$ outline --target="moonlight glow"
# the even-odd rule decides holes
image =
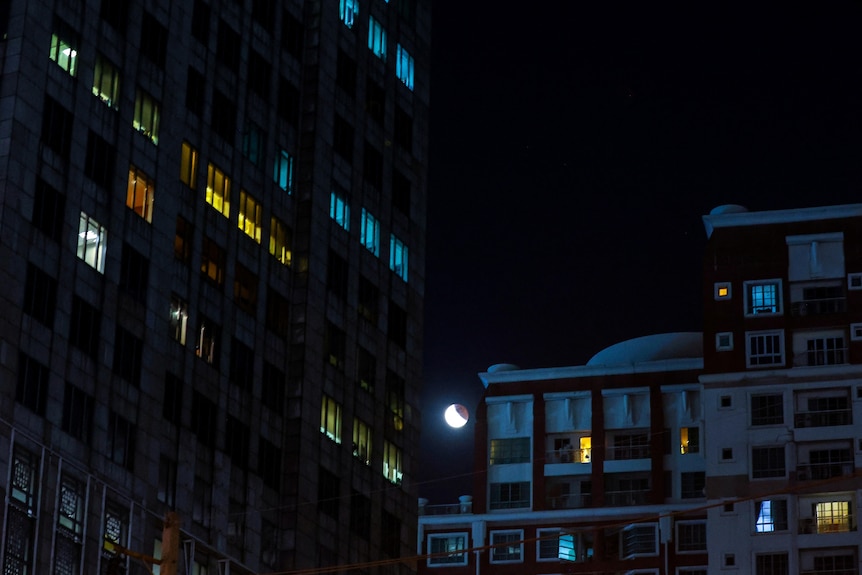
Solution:
[[[452,404],[444,411],[444,417],[448,425],[453,428],[461,428],[466,424],[469,418],[468,410],[462,405],[458,404]]]

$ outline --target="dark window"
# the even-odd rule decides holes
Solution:
[[[385,90],[372,79],[368,77],[366,83],[366,100],[365,104],[368,115],[379,124],[383,126],[385,113]]]
[[[191,255],[193,231],[193,227],[191,223],[180,215],[177,219],[174,246],[174,254],[176,258],[184,263],[188,264],[191,259]]]
[[[363,539],[368,540],[371,528],[371,499],[352,489],[351,498],[351,505],[350,526],[351,532]]]
[[[788,555],[785,551],[780,553],[756,554],[756,575],[787,575],[790,573],[789,568]],[[853,566],[851,572],[855,571],[855,566]]]
[[[760,425],[771,425],[782,424],[784,419],[783,413],[784,409],[783,394],[771,394],[769,395],[756,395],[751,397],[751,423],[753,426]]]
[[[23,311],[49,328],[53,326],[56,301],[57,281],[31,263],[28,262]]]
[[[46,96],[43,111],[41,139],[44,144],[62,157],[68,160],[71,144],[73,114],[65,108],[50,96]]]
[[[258,166],[261,160],[263,141],[263,137],[261,129],[253,123],[247,120],[244,127],[242,137],[242,153],[253,165]]]
[[[107,189],[111,189],[114,174],[115,158],[113,147],[105,140],[97,134],[92,131],[88,133],[87,149],[84,170],[87,177],[100,186]]]
[[[176,502],[177,462],[169,457],[161,454],[159,464],[159,478],[157,499],[171,508],[175,508]]]
[[[200,118],[203,114],[205,93],[205,77],[193,67],[189,67],[187,74],[187,84],[185,101],[185,105],[188,110]]]
[[[191,28],[191,32],[193,37],[206,46],[208,42],[211,11],[210,7],[202,0],[195,0],[194,4]]]
[[[360,276],[359,284],[358,303],[359,316],[373,324],[376,324],[378,312],[379,290],[373,283],[364,276]]]
[[[324,360],[338,369],[343,369],[346,352],[346,335],[344,331],[340,329],[330,322],[327,322],[324,338]]]
[[[233,101],[219,91],[215,90],[213,96],[212,120],[211,120],[213,131],[233,146],[235,138],[236,130],[236,107]]]
[[[216,404],[208,399],[204,394],[194,390],[192,401],[191,418],[191,428],[197,437],[200,443],[208,447],[213,447],[215,442],[216,422]]]
[[[239,34],[228,25],[226,21],[220,19],[218,30],[218,41],[216,54],[219,61],[231,70],[235,72],[238,70],[240,58],[240,39]]]
[[[248,468],[249,427],[241,422],[236,418],[230,415],[227,417],[226,430],[225,451],[231,459],[234,465],[243,469]]]
[[[415,23],[415,0],[395,0],[396,9],[400,17],[412,27]]]
[[[248,84],[252,91],[266,101],[270,100],[269,99],[270,77],[271,73],[271,65],[262,55],[252,49],[249,56],[248,77]]]
[[[373,393],[376,380],[376,359],[372,353],[360,347],[358,350],[357,363],[357,379],[360,387],[368,392]]]
[[[164,383],[163,416],[166,420],[176,425],[181,425],[183,397],[183,381],[177,376],[170,372],[166,372]]]
[[[327,273],[327,287],[330,293],[341,300],[346,300],[348,287],[348,265],[346,260],[330,249],[328,254]]]
[[[409,152],[412,152],[413,132],[413,122],[411,117],[401,107],[396,105],[394,123],[394,137],[395,143]]]
[[[409,217],[410,213],[411,186],[408,178],[397,170],[393,172],[392,189],[392,203],[394,207]]]
[[[353,97],[356,90],[357,70],[356,61],[345,52],[339,48],[337,57],[336,76],[336,85],[346,92],[349,96]]]
[[[128,3],[115,0],[102,0],[100,7],[100,18],[110,25],[116,30],[120,32],[124,32],[126,28],[127,17],[128,13]]]
[[[354,135],[354,129],[347,121],[336,114],[334,122],[333,145],[335,152],[349,163],[352,163],[354,145],[353,141]]]
[[[382,188],[383,180],[383,154],[372,145],[366,141],[364,153],[364,179],[370,184],[374,186],[378,189]]]
[[[785,448],[781,446],[779,447],[764,447],[752,449],[752,478],[784,477],[786,473],[785,466]]]
[[[259,439],[258,462],[258,472],[266,486],[276,490],[280,489],[281,471],[281,452],[276,445],[262,437]]]
[[[389,339],[403,348],[406,346],[407,336],[407,313],[402,308],[390,301],[388,317],[388,335]]]
[[[39,178],[36,178],[35,194],[32,218],[32,225],[53,241],[59,241],[62,230],[65,207],[65,196]]]
[[[319,466],[318,489],[318,510],[323,513],[337,519],[340,506],[339,495],[339,478],[324,468]]]
[[[394,372],[387,369],[386,384],[386,407],[391,415],[391,424],[390,429],[400,432],[403,428],[403,422],[405,407],[405,380]]]
[[[82,390],[70,383],[66,383],[64,397],[62,420],[62,430],[77,439],[87,444],[90,442],[93,417],[94,401],[92,397]]]
[[[136,337],[122,327],[117,326],[115,334],[113,371],[122,378],[136,386],[140,384],[142,361],[142,352],[143,344],[142,340]]]
[[[148,280],[149,260],[133,248],[128,243],[124,243],[123,247],[120,277],[120,287],[134,299],[141,303],[146,303]]]
[[[704,490],[705,486],[705,472],[683,472],[681,475],[681,498],[704,498],[705,494]]]
[[[288,300],[274,289],[270,287],[267,294],[266,319],[266,328],[270,330],[278,336],[282,338],[287,338],[289,327],[289,307]]]
[[[281,39],[283,48],[298,60],[302,59],[303,40],[304,32],[302,23],[286,10],[283,14]]]
[[[141,31],[140,52],[147,58],[159,67],[164,68],[166,60],[168,34],[167,29],[158,22],[151,14],[144,12],[143,15]]]
[[[134,471],[135,451],[135,437],[136,431],[134,425],[122,417],[112,412],[109,419],[108,438],[108,456],[110,460],[130,471]]]
[[[250,389],[254,379],[254,354],[251,348],[246,345],[235,337],[232,342],[230,364],[230,381],[243,388]]]
[[[300,94],[298,89],[289,81],[285,77],[280,77],[278,104],[277,108],[279,117],[285,120],[293,126],[298,126],[299,120],[299,106]]]
[[[284,372],[280,370],[269,362],[264,362],[263,368],[262,387],[262,403],[277,413],[281,413],[285,397],[286,378]]]
[[[234,299],[238,306],[245,311],[253,315],[255,314],[258,295],[258,277],[249,269],[237,262],[235,271],[234,290]]]
[[[202,251],[202,260],[201,271],[212,284],[220,287],[224,284],[226,260],[225,251],[216,243],[208,237],[204,237]]]
[[[209,364],[213,365],[218,369],[218,359],[221,352],[220,331],[220,326],[202,315],[199,320],[197,332],[196,333],[195,352],[197,356],[203,359]]]
[[[401,537],[401,522],[395,515],[383,509],[381,515],[381,549],[385,555],[393,558],[400,557]]]
[[[271,33],[273,30],[273,26],[276,16],[275,10],[276,4],[276,0],[253,0],[252,9],[252,16],[254,20],[267,31]]]
[[[100,314],[98,310],[77,296],[73,297],[72,308],[70,322],[69,342],[76,347],[92,358],[96,357],[99,343],[100,325]]]
[[[22,352],[19,353],[18,380],[16,391],[16,401],[40,416],[45,415],[49,378],[49,370],[46,366]]]

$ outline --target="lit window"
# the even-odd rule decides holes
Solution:
[[[158,134],[160,113],[158,102],[151,95],[138,88],[136,96],[135,108],[133,122],[133,128],[146,136],[154,144],[158,144]]]
[[[714,284],[714,300],[725,300],[730,299],[732,294],[731,289],[731,282],[718,282]]]
[[[284,223],[274,216],[271,219],[271,229],[269,249],[271,255],[275,256],[278,261],[285,265],[290,265],[292,257],[292,236],[290,230]]]
[[[745,316],[780,314],[782,313],[781,293],[781,280],[777,279],[772,280],[754,281],[748,281],[744,283],[745,289]]]
[[[342,195],[332,190],[330,200],[330,217],[340,226],[346,230],[349,230],[350,209],[345,196]]]
[[[379,221],[369,212],[363,207],[361,221],[361,241],[363,246],[376,256],[379,256]]]
[[[81,212],[80,216],[78,240],[77,243],[77,256],[99,272],[104,273],[105,260],[107,236],[106,229],[96,221],[85,213]]]
[[[225,251],[215,242],[208,237],[204,237],[202,249],[202,258],[201,271],[207,279],[215,285],[220,287],[224,284],[226,263]]]
[[[354,418],[353,433],[353,456],[363,461],[365,465],[371,465],[372,434],[370,426],[358,418]]]
[[[172,293],[170,305],[170,331],[172,338],[185,346],[186,339],[188,316],[188,305],[184,300],[175,294]]]
[[[261,232],[262,208],[258,201],[244,190],[241,190],[238,220],[238,228],[244,231],[245,234],[252,238],[259,244],[261,240]]]
[[[198,151],[187,142],[183,142],[181,150],[181,169],[180,178],[183,183],[187,185],[190,189],[195,190],[196,188],[198,165]]]
[[[406,282],[408,281],[408,247],[398,238],[394,235],[390,236],[390,254],[389,263],[390,269]]]
[[[397,48],[396,75],[408,89],[413,90],[414,84],[414,58],[398,43]]]
[[[342,21],[348,28],[352,28],[354,25],[355,19],[358,14],[359,9],[357,0],[340,0],[340,17]]]
[[[206,202],[212,206],[224,216],[229,218],[230,212],[230,190],[231,180],[217,167],[211,163],[208,165],[206,198]]]
[[[283,190],[289,194],[293,193],[294,176],[294,160],[285,149],[281,149],[277,155],[275,160],[273,177],[276,184]]]
[[[523,558],[523,531],[516,531],[491,531],[491,552],[490,563],[505,563],[522,562]]]
[[[680,429],[680,450],[681,454],[699,453],[699,427],[684,427]]]
[[[76,76],[77,68],[77,51],[73,46],[78,43],[74,39],[75,33],[68,26],[58,20],[55,24],[55,30],[52,35],[50,53],[50,59],[53,61],[72,76]]]
[[[324,394],[321,405],[320,424],[320,432],[332,440],[339,444],[341,443],[341,430],[342,406],[331,397]]]
[[[81,482],[63,473],[61,478],[58,514],[57,519],[58,531],[71,536],[76,540],[83,534],[86,489]]]
[[[403,477],[402,456],[400,448],[399,448],[388,440],[384,440],[383,453],[383,474],[392,484],[400,485]]]
[[[369,17],[368,47],[377,57],[386,62],[386,31],[383,27],[383,25],[372,17]]]
[[[94,76],[92,89],[92,93],[108,106],[115,109],[117,106],[119,91],[119,71],[113,64],[102,56],[98,54],[94,68]]]
[[[220,335],[220,327],[213,322],[202,316],[201,317],[198,325],[197,338],[195,352],[197,356],[203,359],[209,364],[216,364],[220,349],[217,345]],[[193,414],[193,422],[194,420],[194,412]]]
[[[747,346],[746,353],[747,367],[759,367],[780,366],[784,365],[784,344],[783,331],[779,330],[777,331],[749,332],[746,333]]]
[[[427,563],[429,566],[438,565],[467,565],[468,561],[467,548],[467,533],[452,533],[450,534],[429,534],[428,539],[428,558]]]
[[[144,173],[134,166],[130,166],[127,191],[126,205],[136,213],[148,222],[152,222],[152,217],[154,194],[154,182]]]
[[[851,525],[850,504],[848,501],[831,501],[813,504],[816,518],[817,533],[846,532],[850,531],[853,526]]]
[[[788,529],[787,501],[783,499],[775,500],[763,500],[755,502],[755,531],[758,533],[767,533],[777,531],[783,531]]]

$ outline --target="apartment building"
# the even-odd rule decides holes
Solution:
[[[3,573],[101,573],[120,546],[158,558],[163,517],[175,509],[182,525],[181,564],[194,575],[283,571],[375,562],[375,572],[410,573],[416,534],[416,496],[410,477],[416,466],[423,312],[429,85],[430,2],[419,0],[147,0],[9,0],[0,4],[0,268],[3,274],[0,323],[0,470]]]

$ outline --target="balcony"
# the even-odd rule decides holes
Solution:
[[[797,428],[822,427],[850,425],[852,421],[852,412],[850,408],[840,409],[802,412],[795,414],[794,425]]]
[[[591,448],[579,449],[570,449],[563,448],[546,452],[546,463],[550,464],[569,463],[591,463]]]
[[[821,480],[853,475],[854,467],[852,460],[843,462],[816,463],[812,464],[802,464],[797,467],[797,479],[802,481]]]
[[[591,507],[592,505],[592,494],[566,494],[558,496],[547,497],[546,504],[549,509],[577,509]]]
[[[605,491],[605,506],[620,506],[643,505],[647,504],[649,500],[649,490],[630,490],[626,491]]]
[[[846,346],[842,342],[841,346],[831,346],[824,349],[820,349],[798,352],[793,355],[793,366],[796,367],[836,365],[846,364],[848,359],[848,351]]]
[[[819,534],[840,533],[855,532],[857,528],[853,517],[846,516],[844,517],[838,517],[819,521],[813,517],[804,517],[799,520],[799,534]]]
[[[803,317],[813,315],[820,315],[842,313],[846,311],[846,298],[842,296],[838,297],[827,297],[815,299],[809,299],[791,304],[791,315],[795,317]]]

